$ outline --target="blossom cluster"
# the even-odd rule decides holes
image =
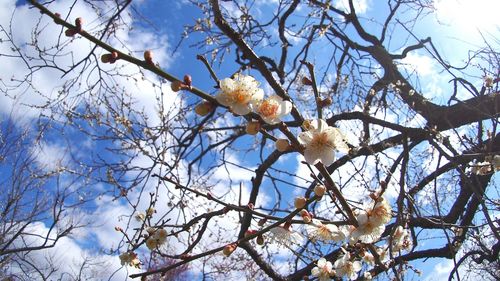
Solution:
[[[476,163],[476,164],[472,166],[472,170],[470,171],[474,174],[479,175],[485,175],[498,171],[500,171],[500,155],[493,155],[495,156],[491,156],[485,157],[485,161]]]
[[[241,74],[237,74],[232,78],[226,78],[220,81],[220,91],[216,96],[216,100],[221,104],[228,107],[234,113],[238,115],[245,115],[253,111],[259,114],[264,121],[269,124],[275,124],[281,122],[282,117],[291,112],[292,108],[292,102],[283,100],[280,96],[273,95],[265,99],[264,96],[264,92],[259,86],[259,82],[254,79],[253,77]]]
[[[359,240],[364,243],[372,243],[377,242],[380,238],[385,229],[385,224],[391,220],[392,215],[392,211],[391,207],[388,202],[384,197],[380,197],[367,204],[363,210],[358,211],[357,219],[359,226],[351,228],[350,237],[351,242],[355,242]]]
[[[291,102],[287,101],[276,95],[264,99],[264,92],[259,86],[259,82],[250,76],[241,74],[235,74],[233,78],[225,78],[220,81],[220,91],[216,96],[216,100],[221,104],[228,107],[234,113],[238,115],[246,115],[253,111],[259,115],[266,124],[276,124],[282,121],[283,117],[291,112],[293,106]],[[299,134],[298,139],[301,144],[305,146],[304,155],[307,162],[313,165],[319,162],[329,166],[335,160],[335,150],[346,153],[349,153],[349,148],[342,133],[337,128],[329,126],[324,119],[317,119],[304,121],[303,127],[305,131]],[[207,114],[214,108],[205,102],[196,107],[196,112],[203,116]],[[246,130],[248,134],[256,134],[260,128],[260,122],[252,121],[248,123]],[[290,146],[287,140],[280,139],[276,142],[276,146],[279,151],[286,151]]]

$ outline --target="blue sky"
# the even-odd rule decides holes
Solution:
[[[133,28],[131,32],[124,32],[118,36],[130,47],[136,57],[141,57],[144,49],[152,49],[158,62],[169,73],[180,78],[185,74],[190,74],[196,87],[215,94],[214,83],[200,61],[196,60],[196,55],[207,50],[188,47],[205,38],[205,34],[191,33],[175,53],[173,51],[181,37],[185,24],[191,24],[204,15],[185,1],[163,1],[144,0],[133,3],[133,8],[138,10],[149,21],[124,18]],[[436,15],[428,15],[415,26],[415,35],[419,38],[432,37],[437,48],[447,61],[460,63],[470,47],[482,42],[481,37],[470,23],[476,23],[487,39],[493,39],[498,32],[499,23],[492,12],[500,9],[498,0],[462,1],[460,5],[451,0],[444,0],[439,3]],[[63,240],[52,250],[56,255],[77,257],[87,255],[108,264],[107,273],[116,271],[113,280],[123,280],[126,275],[125,269],[120,267],[116,251],[109,255],[98,250],[123,246],[120,235],[114,231],[114,226],[130,223],[130,205],[123,200],[113,200],[119,191],[112,187],[111,192],[107,192],[76,209],[87,220],[96,220],[92,228],[79,230],[72,236]],[[58,131],[46,134],[43,144],[34,153],[39,156],[42,167],[50,169],[54,163],[52,156],[65,159],[74,154],[84,162],[91,154],[98,155],[109,161],[119,161],[107,149],[120,144],[110,141],[96,141],[74,130],[66,131],[68,137],[63,139]],[[183,93],[170,92],[168,83],[163,83],[147,73],[146,81],[134,83],[119,80],[131,94],[137,108],[144,109],[153,124],[159,124],[155,112],[158,107],[155,101],[162,93],[166,95],[163,106],[174,107],[179,104],[197,104],[199,98]],[[437,103],[447,103],[443,95],[451,89],[450,78],[430,57],[429,53],[419,49],[405,60],[409,72],[416,71],[419,75],[418,84],[425,96]],[[38,19],[36,11],[27,9],[23,1],[6,0],[0,6],[0,21],[4,26],[15,4],[19,7],[14,15],[14,30],[19,34],[14,40],[22,44],[30,38],[30,31]],[[12,119],[21,126],[33,122],[37,113],[23,107],[23,103],[43,104],[44,97],[34,97],[30,90],[24,94],[20,93],[15,104],[4,97],[0,97],[2,122]],[[216,171],[212,178],[216,193],[228,193],[227,200],[236,200],[239,194],[238,185],[243,182],[243,197],[248,196],[249,183],[252,173],[232,165],[229,180],[223,171]],[[424,275],[414,279],[442,280],[447,278],[451,261],[430,260],[416,265],[423,269]],[[35,74],[35,86],[53,95],[61,88],[63,79],[57,79],[61,74],[48,71]],[[299,164],[303,157],[288,153],[275,167],[309,180],[309,171]],[[360,1],[359,11],[367,24],[386,10],[375,4],[375,0]],[[261,161],[260,156],[246,152],[241,155],[234,153],[228,156],[234,163],[254,169]],[[399,42],[412,43],[416,41],[396,24],[396,35],[390,39],[389,49],[397,53],[403,45]],[[112,186],[90,182],[82,192],[76,192],[71,200],[79,201],[80,196],[91,199],[98,192],[108,189]],[[278,183],[277,188],[283,195],[282,208],[291,206],[293,197],[304,192],[293,186]],[[13,73],[1,73],[1,77],[5,82],[11,77],[21,77],[26,70],[18,62],[0,57],[0,63],[6,63]],[[220,78],[227,77],[237,69],[233,62],[234,50],[219,67],[217,60],[215,69]],[[276,194],[271,180],[267,177],[262,186],[267,188],[259,203],[264,207],[272,207]],[[77,39],[68,46],[74,53],[76,57],[85,55],[91,46],[82,39]],[[86,14],[90,25],[96,26],[99,20],[92,16],[92,11],[83,5],[78,5],[70,18]],[[222,108],[217,111],[227,117],[216,120],[218,125],[238,125],[246,123],[241,117],[231,118]],[[254,136],[245,136],[239,140],[235,146],[244,149],[259,147]],[[312,56],[320,70],[325,68],[323,57],[328,50],[318,47]],[[471,81],[479,87],[482,83],[482,71],[479,66],[470,74]],[[255,17],[269,17],[267,13],[275,4],[256,1],[262,12]],[[61,0],[48,7],[63,12],[72,1]],[[356,136],[348,131],[356,126],[349,124],[340,124],[341,129],[345,130],[351,143],[356,143]],[[140,198],[140,193],[131,192],[131,196],[143,210],[147,208],[147,202]],[[145,192],[165,188],[156,184],[155,179],[143,185]],[[273,48],[263,47],[258,50],[260,55],[274,56]],[[137,165],[152,165],[148,159],[137,157],[133,163]],[[123,66],[126,73],[136,73],[136,67]],[[348,189],[356,194],[355,201],[368,194]],[[290,177],[276,171],[273,175],[284,180]],[[215,159],[221,154],[213,154],[203,165],[212,165],[210,158]],[[38,224],[33,229],[46,232],[46,226]],[[49,36],[41,43],[49,45],[54,38]],[[268,143],[265,152],[269,153],[274,149],[272,143]],[[64,148],[68,140],[80,144]],[[299,185],[306,185],[299,177],[292,182]],[[105,134],[107,128],[96,128],[96,133]],[[339,171],[336,177],[345,180],[346,176]],[[59,29],[47,21],[48,28]],[[248,72],[260,79],[255,70]],[[120,41],[111,42],[120,49]],[[71,262],[65,262],[64,266],[72,268]],[[262,81],[264,89],[269,91],[269,87]],[[400,18],[412,15],[412,10]],[[300,21],[302,17],[295,17],[293,21]],[[232,230],[233,226],[228,223],[227,229]],[[27,52],[34,51],[23,45]],[[123,179],[130,179],[134,175],[128,175]],[[284,249],[281,258],[287,257]],[[487,71],[497,71],[486,66]],[[378,30],[377,25],[373,25],[373,30]],[[410,120],[417,125],[419,120]],[[224,188],[220,185],[227,185],[232,188]],[[464,15],[464,9],[471,12]]]

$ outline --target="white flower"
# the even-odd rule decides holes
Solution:
[[[410,250],[413,244],[412,245],[412,240],[411,240],[409,231],[401,226],[398,226],[395,231],[393,236],[392,245],[392,252],[398,252],[401,250]]]
[[[489,88],[493,87],[494,81],[494,80],[491,76],[488,76],[484,77],[484,86]]]
[[[364,279],[365,280],[372,280],[372,276],[370,272],[368,271],[366,271],[366,273],[365,271],[363,275]]]
[[[331,127],[322,119],[316,119],[316,120],[305,122],[304,126],[308,130],[300,133],[298,138],[301,143],[305,145],[304,157],[307,163],[313,165],[320,161],[325,165],[331,165],[335,159],[335,154],[334,149],[348,154],[349,149],[341,132],[337,128]]]
[[[150,237],[146,240],[146,246],[149,248],[147,249],[154,250],[158,245],[158,241],[152,236]]]
[[[359,224],[351,233],[351,242],[355,242],[359,240],[364,243],[372,243],[377,242],[380,238],[385,229],[385,224],[378,224],[372,221],[366,212],[362,212],[357,216],[358,224]]]
[[[282,226],[278,226],[271,229],[270,232],[274,241],[282,245],[290,247],[293,244],[300,244],[302,237],[299,233],[293,231],[289,228],[286,228]]]
[[[146,214],[142,212],[140,212],[135,215],[135,219],[139,222],[141,222],[145,221],[146,217]]]
[[[330,224],[324,224],[320,221],[314,218],[311,223],[311,224],[307,225],[307,230],[309,237],[312,241],[320,240],[326,242],[331,241],[335,241],[337,242],[345,239],[345,235],[336,225]]]
[[[363,261],[369,265],[373,266],[374,264],[375,266],[375,259],[374,255],[370,252],[369,251],[365,251],[363,258]],[[383,262],[386,256],[386,252],[383,247],[381,248],[377,248],[376,251],[378,255],[381,262]]]
[[[292,103],[288,101],[284,101],[280,96],[274,95],[262,101],[256,108],[256,111],[262,118],[266,123],[270,124],[274,124],[279,123],[284,115],[289,114],[292,109]]]
[[[358,261],[351,262],[350,258],[350,254],[347,252],[344,256],[335,261],[334,265],[336,272],[337,276],[341,277],[345,275],[345,276],[351,280],[355,280],[358,276],[358,273],[361,269],[361,263]]]
[[[471,172],[477,175],[486,175],[492,172],[492,166],[490,162],[485,161],[483,162],[479,162],[473,166]]]
[[[373,254],[368,251],[365,251],[363,258],[363,261],[367,264],[373,266],[375,263],[375,259],[373,255]]]
[[[254,79],[253,77],[240,74],[235,74],[234,79],[226,78],[220,81],[220,86],[221,92],[217,93],[216,99],[219,103],[230,108],[235,114],[242,115],[248,114],[251,111],[252,105],[255,106],[262,100],[264,95],[263,90],[259,88],[259,82]]]
[[[372,208],[368,208],[367,213],[368,217],[369,216],[372,223],[377,225],[386,224],[391,220],[392,216],[391,210],[392,211],[391,207],[386,199],[382,197],[379,197]]]
[[[317,263],[317,266],[312,269],[311,271],[311,275],[318,278],[319,281],[327,281],[331,280],[330,276],[334,275],[335,273],[333,270],[331,262],[325,260],[327,259],[323,258],[320,258]]]
[[[138,268],[140,267],[140,261],[137,257],[137,256],[138,255],[133,252],[124,252],[126,253],[122,253],[119,257],[122,266],[123,265],[127,265],[132,266]]]
[[[147,239],[146,242],[146,246],[151,250],[153,250],[159,246],[165,243],[168,234],[166,230],[162,229],[158,229],[158,230],[151,228],[147,230],[150,235]]]

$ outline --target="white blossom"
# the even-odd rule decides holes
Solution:
[[[372,223],[380,225],[382,224],[386,224],[390,221],[392,217],[392,212],[391,214],[392,209],[388,202],[385,198],[381,197],[374,202],[373,207],[369,207],[367,210],[367,215],[369,216]]]
[[[126,265],[138,268],[140,267],[140,260],[137,258],[137,254],[133,253],[135,252],[128,252],[122,253],[119,257],[122,266],[125,265]]]
[[[392,240],[392,252],[398,252],[401,250],[410,250],[413,244],[410,235],[409,231],[401,226],[398,226],[395,231]]]
[[[274,95],[260,102],[256,108],[256,112],[260,115],[265,122],[269,124],[275,124],[280,122],[283,116],[290,113],[292,109],[292,103],[289,101],[284,101],[280,96]]]
[[[311,275],[318,278],[319,281],[327,281],[331,280],[331,276],[335,274],[335,272],[331,263],[324,258],[320,258],[317,263],[317,266],[312,269],[311,271]]]
[[[335,261],[334,266],[336,271],[336,275],[340,277],[345,276],[351,280],[355,280],[358,276],[358,273],[361,269],[361,263],[358,261],[351,261],[351,258],[349,253],[345,253],[342,257]]]
[[[226,78],[220,81],[220,87],[221,91],[216,95],[216,100],[223,105],[229,107],[235,114],[242,115],[248,114],[251,110],[253,105],[255,106],[262,101],[264,95],[263,90],[259,88],[259,82],[250,76],[239,74],[235,74],[234,79]]]
[[[355,242],[359,240],[364,243],[372,243],[377,242],[380,238],[385,229],[385,224],[378,224],[371,220],[371,219],[366,212],[362,211],[357,217],[358,222],[359,226],[352,229],[351,236],[351,242]]]
[[[337,128],[331,127],[322,119],[316,119],[316,120],[305,122],[304,127],[306,127],[306,131],[299,134],[298,138],[301,143],[305,145],[304,157],[307,163],[314,165],[320,161],[325,165],[331,165],[335,159],[335,150],[347,153],[349,152],[349,148],[344,140],[344,136]]]
[[[271,238],[276,242],[282,245],[289,246],[293,245],[294,244],[300,244],[302,237],[300,234],[294,231],[289,228],[286,228],[282,226],[277,226],[279,227],[275,227],[270,230]]]
[[[313,241],[319,240],[324,242],[333,241],[337,242],[345,239],[345,234],[340,228],[335,225],[331,224],[324,224],[320,221],[314,218],[311,223],[307,225],[307,231],[309,238]]]

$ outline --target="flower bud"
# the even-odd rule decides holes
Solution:
[[[153,61],[153,54],[151,50],[146,50],[144,53],[144,58],[146,62],[150,64],[154,64]]]
[[[252,121],[248,123],[247,122],[246,129],[246,133],[252,135],[256,135],[259,131],[261,127],[260,123],[257,121]]]
[[[257,230],[247,230],[244,235],[244,237],[247,237],[255,234],[256,232],[257,234]]]
[[[302,127],[304,130],[308,130],[312,129],[312,127],[311,120],[304,120],[303,125],[302,123]]]
[[[213,104],[207,101],[203,101],[202,103],[198,104],[195,108],[195,112],[200,116],[205,116],[211,112],[212,112],[213,108]]]
[[[183,83],[180,81],[174,81],[171,83],[171,87],[172,91],[177,92],[183,89]]]
[[[61,14],[56,12],[57,13],[54,13],[55,18],[54,21],[54,22],[58,24],[62,22],[61,18]]]
[[[233,244],[226,245],[223,250],[223,254],[227,257],[229,257],[232,253],[233,252],[234,252],[237,246],[233,242]]]
[[[487,88],[493,87],[494,81],[492,77],[490,76],[488,76],[484,78],[484,83],[485,87],[489,87]]]
[[[79,17],[75,20],[75,25],[77,29],[78,30],[80,31],[82,27],[83,22],[83,18]]]
[[[185,75],[183,79],[185,85],[188,85],[186,86],[191,87],[192,83],[192,77],[189,75]]]
[[[77,35],[77,31],[74,29],[68,29],[65,31],[65,35],[68,37],[73,37],[76,33]]]
[[[290,147],[290,144],[288,140],[286,139],[279,139],[275,142],[275,146],[278,151],[283,152],[287,151]]]
[[[319,185],[316,185],[314,189],[314,194],[315,192],[316,196],[321,197],[326,193],[326,187],[323,185],[317,184]]]
[[[302,76],[302,81],[301,81],[303,85],[311,86],[312,84],[312,83],[311,79],[305,76],[303,78]]]
[[[307,200],[305,197],[296,197],[294,201],[294,204],[295,208],[300,209],[304,208],[305,204],[306,206]]]
[[[259,236],[258,234],[256,241],[258,245],[264,245],[265,240],[264,239],[263,235],[261,233]]]
[[[115,226],[115,231],[122,232],[123,230],[121,227]]]
[[[101,62],[106,63],[110,63],[112,59],[112,58],[111,54],[103,54],[101,57]]]
[[[307,210],[303,209],[304,210],[301,210],[300,214],[302,218],[305,223],[310,223],[312,220],[312,216]]]
[[[258,226],[262,226],[267,222],[267,218],[263,218],[258,221]]]
[[[326,107],[331,105],[333,102],[331,98],[329,97],[328,97],[324,99],[319,99],[318,102],[318,106],[322,107]]]

